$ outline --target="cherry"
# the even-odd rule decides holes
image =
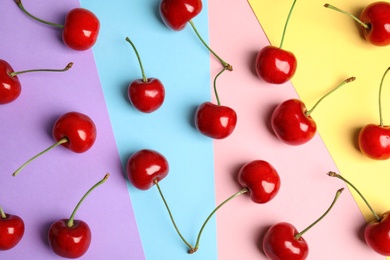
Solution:
[[[51,225],[49,229],[48,236],[49,245],[53,252],[62,257],[69,258],[76,258],[80,257],[86,253],[90,245],[92,236],[91,231],[87,223],[81,220],[74,219],[76,213],[79,207],[84,200],[88,195],[91,192],[97,187],[105,182],[108,178],[109,174],[107,173],[102,180],[97,183],[88,190],[78,203],[72,213],[69,219],[62,219],[55,222]]]
[[[302,260],[307,258],[309,251],[309,247],[306,241],[303,237],[304,232],[305,233],[325,217],[330,211],[336,202],[343,190],[343,187],[337,191],[334,199],[332,203],[325,213],[308,227],[299,233],[296,228],[292,224],[285,222],[281,222],[273,225],[267,230],[263,239],[263,249],[268,259],[273,260],[287,259],[292,260]]]
[[[150,113],[156,110],[163,104],[165,96],[165,90],[163,85],[159,79],[155,78],[147,78],[144,72],[143,66],[138,52],[135,46],[131,40],[126,36],[126,41],[130,43],[134,50],[138,59],[140,67],[142,74],[142,79],[133,80],[128,87],[128,96],[130,101],[135,108],[142,112],[146,113]]]
[[[277,106],[274,111],[271,118],[271,122],[272,128],[276,136],[282,141],[290,145],[299,145],[303,144],[307,142],[313,138],[316,132],[317,127],[315,121],[312,119],[311,114],[313,111],[322,100],[339,88],[345,84],[354,81],[356,77],[350,77],[339,84],[336,88],[329,92],[320,99],[317,102],[310,110],[307,110],[305,105],[302,101],[297,99],[293,99],[287,100]]]
[[[91,118],[84,114],[77,112],[68,112],[59,117],[54,124],[52,131],[52,135],[56,143],[52,145],[43,151],[39,153],[30,159],[26,162],[13,173],[13,176],[15,176],[25,167],[33,160],[57,146],[61,145],[76,153],[81,153],[85,152],[90,149],[93,145],[96,139],[96,127],[94,123]]]
[[[333,10],[340,12],[349,16],[356,21],[360,25],[365,39],[372,44],[378,46],[385,46],[390,45],[390,3],[382,1],[377,1],[379,2],[374,2],[366,6],[362,11],[360,15],[360,19],[353,15],[334,6],[329,4],[325,4],[324,6]]]
[[[21,90],[21,84],[17,75],[25,73],[34,72],[40,72],[44,71],[53,72],[61,72],[66,71],[71,68],[73,64],[72,62],[68,63],[66,67],[63,69],[58,70],[54,69],[41,69],[27,70],[15,72],[11,66],[7,61],[0,59],[0,104],[6,104],[11,102],[15,100],[20,96]]]
[[[194,249],[193,246],[187,242],[181,233],[176,224],[168,204],[164,196],[160,187],[159,182],[167,176],[169,171],[169,166],[168,162],[164,156],[160,153],[154,150],[148,149],[142,149],[132,154],[129,158],[127,162],[126,169],[127,176],[131,184],[138,189],[143,190],[149,190],[154,184],[158,189],[159,193],[162,199],[170,217],[172,223],[177,233],[181,239],[188,247],[191,253]]]
[[[23,220],[18,216],[16,215],[6,214],[0,206],[0,251],[8,250],[14,247],[19,243],[23,236],[24,235],[25,227]]]
[[[216,83],[218,76],[222,74],[227,68],[223,68],[216,76],[214,80],[214,91],[217,101],[217,105],[210,102],[205,102],[199,105],[195,113],[195,125],[198,131],[203,134],[209,137],[216,139],[222,139],[228,137],[234,130],[236,126],[237,122],[237,115],[235,111],[231,108],[226,106],[222,106],[217,92]]]
[[[386,256],[390,256],[390,216],[389,218],[390,211],[384,212],[380,218],[376,213],[362,194],[354,185],[341,175],[334,172],[329,172],[328,174],[329,176],[339,178],[353,188],[366,204],[373,215],[374,219],[368,222],[365,228],[364,233],[364,237],[367,244],[372,249],[379,254]]]
[[[241,167],[238,174],[238,180],[241,186],[247,188],[250,195],[251,200],[256,203],[262,204],[268,202],[275,197],[278,192],[280,188],[280,178],[277,172],[273,166],[267,162],[262,160],[256,160],[248,163]]]
[[[202,0],[161,0],[159,7],[159,11],[162,21],[171,29],[177,31],[183,30],[188,22],[191,26],[199,39],[208,50],[217,58],[224,68],[232,72],[233,67],[218,56],[208,45],[201,36],[192,20],[195,17],[202,11]]]
[[[97,40],[99,32],[100,27],[100,23],[98,19],[95,14],[88,10],[83,8],[75,8],[69,11],[66,16],[64,25],[45,21],[30,14],[24,7],[21,0],[14,0],[18,6],[25,14],[34,19],[40,22],[63,30],[62,35],[63,42],[71,49],[79,51],[83,51],[89,49],[94,45]]]
[[[372,159],[381,160],[385,160],[390,158],[390,126],[384,126],[382,117],[381,98],[382,87],[386,74],[390,71],[390,66],[385,72],[382,78],[379,90],[379,103],[380,125],[368,124],[361,129],[359,134],[358,141],[359,147],[362,153],[366,156]]]
[[[284,38],[289,21],[293,10],[297,0],[294,0],[289,12],[282,35],[282,39],[279,47],[272,46],[270,45],[263,48],[258,52],[255,62],[255,67],[258,77],[269,83],[276,84],[282,84],[286,82],[291,79],[294,75],[297,67],[297,61],[295,55],[291,52],[283,49]]]

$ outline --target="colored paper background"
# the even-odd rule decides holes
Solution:
[[[284,48],[294,52],[298,60],[298,69],[292,81],[301,99],[305,101],[309,107],[323,95],[347,77],[356,76],[356,80],[335,93],[315,110],[312,115],[318,123],[318,130],[339,170],[344,176],[357,186],[379,215],[383,213],[390,207],[388,199],[390,192],[388,188],[390,177],[388,173],[389,161],[376,161],[367,158],[360,153],[357,143],[357,137],[361,127],[370,123],[379,124],[378,92],[381,79],[384,72],[389,66],[389,61],[384,57],[389,57],[389,49],[385,47],[376,47],[364,40],[359,27],[355,21],[345,15],[323,7],[326,2],[310,1],[298,2],[292,14],[284,44]],[[249,1],[268,38],[272,44],[279,45],[285,19],[279,19],[275,17],[286,17],[292,3],[285,1]],[[358,2],[352,1],[334,1],[329,3],[349,12],[358,17],[363,8],[372,2],[367,0]],[[389,80],[385,79],[382,96],[383,119],[385,124],[389,121],[389,103],[385,101],[388,94],[387,87]],[[365,217],[368,221],[373,219],[372,214],[356,193],[352,191]]]
[[[320,133],[305,146],[291,147],[279,142],[270,130],[269,116],[276,105],[288,98],[297,97],[310,101],[315,100],[340,81],[356,72],[357,78],[373,76],[373,64],[364,64],[369,73],[358,70],[359,59],[345,50],[355,32],[344,39],[347,29],[338,26],[349,18],[311,3],[307,4],[325,17],[314,13],[294,14],[289,31],[285,45],[299,53],[299,69],[293,81],[280,86],[271,86],[258,79],[253,68],[255,55],[261,48],[278,40],[290,4],[283,0],[283,8],[269,12],[279,1],[261,6],[262,1],[203,1],[203,10],[193,21],[204,38],[220,56],[233,65],[235,71],[223,73],[217,83],[222,104],[235,108],[238,115],[237,128],[228,139],[214,141],[198,133],[193,124],[193,113],[200,103],[215,99],[212,90],[213,79],[221,65],[208,53],[189,26],[180,32],[171,31],[160,20],[157,0],[131,1],[118,0],[114,3],[80,0],[81,6],[92,10],[101,20],[101,30],[98,41],[91,51],[75,52],[66,48],[61,41],[59,31],[27,18],[11,0],[0,11],[4,21],[0,26],[3,38],[0,42],[1,58],[10,61],[15,70],[49,66],[62,67],[72,60],[75,67],[63,74],[32,74],[20,76],[23,86],[22,94],[18,100],[2,107],[0,133],[3,152],[0,179],[1,205],[5,210],[26,217],[26,235],[14,250],[0,252],[1,259],[31,259],[31,255],[40,259],[59,259],[48,248],[46,234],[50,223],[59,218],[68,217],[82,194],[109,171],[111,178],[89,196],[76,215],[90,224],[93,234],[91,248],[82,259],[266,259],[260,246],[263,234],[270,225],[280,221],[289,221],[301,230],[318,218],[330,204],[337,189],[346,186],[338,180],[327,177],[326,173],[332,169],[346,174],[339,154],[350,153],[347,166],[358,161],[382,169],[384,163],[376,163],[362,157],[351,141],[358,127],[365,122],[362,115],[375,121],[377,83],[369,89],[357,81],[336,93],[315,111]],[[247,195],[242,195],[221,208],[208,224],[203,234],[198,252],[188,256],[185,246],[176,234],[156,188],[145,191],[136,190],[126,179],[124,166],[131,153],[144,148],[155,149],[167,156],[171,172],[160,184],[180,230],[190,243],[194,244],[201,224],[214,207],[241,188],[237,182],[237,171],[243,164],[256,159],[267,160],[278,170],[282,180],[281,190],[275,199],[264,205],[254,204]],[[360,235],[368,212],[362,212],[347,189],[328,216],[304,236],[310,247],[309,259],[384,259],[367,248]],[[93,148],[84,154],[75,154],[61,147],[35,161],[16,177],[11,176],[12,172],[29,157],[52,144],[51,127],[57,117],[68,110],[78,110],[92,116],[98,128],[98,139]],[[159,110],[151,114],[143,114],[135,110],[127,100],[127,84],[142,76],[132,47],[124,39],[129,36],[138,48],[147,76],[160,78],[166,88],[166,101]],[[24,5],[36,15],[51,21],[62,22],[67,11],[78,5],[78,1],[52,3],[48,0],[33,4],[26,0]],[[321,28],[318,23],[335,33],[330,39],[344,41],[344,45],[331,48],[318,42],[310,43],[300,32]],[[385,210],[386,204],[381,201],[383,191],[365,187],[374,206],[379,210]],[[319,75],[312,65],[312,56],[318,56]],[[352,63],[338,68],[340,55]],[[372,82],[378,82],[385,68],[381,66]],[[322,89],[310,88],[303,90],[298,86],[320,84]],[[326,104],[343,104],[342,110],[334,106],[326,108]],[[362,46],[376,53],[379,49],[370,47],[361,42]],[[319,30],[320,35],[311,41],[328,38]],[[306,16],[319,21],[308,24]],[[292,45],[304,38],[304,44]],[[365,96],[359,94],[365,89]]]

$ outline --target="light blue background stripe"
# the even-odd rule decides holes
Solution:
[[[194,244],[202,223],[215,206],[213,145],[212,140],[198,133],[193,124],[193,115],[196,108],[200,103],[210,100],[210,57],[207,50],[198,39],[190,26],[179,32],[172,31],[163,24],[158,13],[158,0],[141,0],[91,1],[81,0],[81,5],[95,13],[101,21],[101,32],[97,43],[93,49],[117,145],[123,166],[133,152],[146,148],[154,149],[165,155],[170,165],[170,173],[160,184],[177,223],[187,241]],[[217,259],[216,225],[215,217],[211,219],[202,236],[199,251],[192,255],[186,253],[187,249],[175,232],[156,187],[146,191],[137,190],[129,184],[128,189],[135,213],[145,253],[147,259]],[[130,37],[137,47],[148,77],[158,77],[166,87],[166,101],[159,110],[151,114],[143,114],[132,107],[127,98],[127,86],[134,79],[141,78],[141,74],[135,54],[130,45],[125,40],[126,36]],[[207,1],[203,1],[203,10],[193,21],[204,38],[208,43],[208,16]]]

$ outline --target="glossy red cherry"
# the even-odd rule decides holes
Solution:
[[[10,64],[4,60],[0,60],[0,84],[1,82],[0,89],[0,104],[6,104],[11,102],[17,99],[19,96],[21,92],[21,84],[18,77],[16,75],[11,77],[11,73],[14,72],[14,71]]]
[[[249,194],[252,201],[256,203],[262,204],[267,202],[274,198],[279,191],[281,182],[279,175],[273,166],[267,162],[262,160],[255,160],[246,164],[240,168],[238,175],[238,181],[243,187],[248,189]]]
[[[214,104],[210,102],[205,102],[199,105],[195,113],[195,125],[198,131],[203,134],[209,137],[216,139],[222,139],[227,137],[234,131],[237,121],[237,115],[235,111],[231,108],[226,106],[218,105]]]
[[[66,16],[64,25],[50,22],[41,19],[29,13],[24,7],[21,0],[14,0],[18,6],[25,14],[34,19],[42,23],[61,29],[63,29],[62,34],[63,41],[65,45],[74,50],[83,51],[89,49],[96,43],[98,36],[100,28],[100,24],[99,20],[95,14],[88,10],[83,8],[75,8],[69,11]]]
[[[1,207],[0,210],[0,251],[8,250],[14,247],[19,243],[23,236],[24,235],[25,227],[23,220],[18,216],[4,213],[3,209]]]
[[[379,103],[380,125],[368,124],[361,129],[359,134],[358,141],[359,147],[361,152],[366,156],[372,159],[381,160],[385,160],[390,158],[390,126],[385,126],[383,123],[381,101],[381,97],[382,87],[386,74],[390,71],[389,67],[385,72],[382,78],[379,90]]]
[[[165,178],[168,174],[169,170],[169,166],[168,162],[164,156],[160,153],[154,150],[148,149],[143,149],[131,155],[128,160],[126,168],[128,178],[131,183],[137,188],[142,190],[146,190],[152,187],[155,183],[160,181]]]
[[[98,36],[100,27],[100,23],[98,19],[95,14],[88,10],[83,8],[75,8],[68,12],[65,19],[62,36],[64,43],[70,48],[76,50],[81,51],[89,49],[96,43]]]
[[[286,82],[291,79],[294,75],[297,67],[297,61],[295,55],[291,52],[277,47],[271,46],[266,46],[259,52],[256,58],[256,71],[257,75],[265,81],[269,83],[276,84],[281,84]]]
[[[126,36],[126,41],[130,43],[134,50],[138,59],[142,75],[142,79],[137,79],[131,82],[128,88],[128,96],[130,101],[135,108],[142,112],[146,113],[150,113],[155,111],[160,108],[164,101],[165,97],[165,89],[162,83],[159,79],[155,78],[147,78],[144,71],[141,59],[135,46],[131,40]]]
[[[390,45],[390,3],[383,1],[379,1],[377,2],[373,2],[366,6],[362,11],[359,18],[358,18],[351,14],[336,7],[329,4],[325,4],[325,7],[329,8],[347,15],[354,19],[360,25],[365,39],[372,44],[378,46],[386,46]]]
[[[62,257],[69,258],[78,258],[84,255],[88,250],[91,243],[92,234],[90,228],[87,223],[81,220],[75,220],[74,218],[77,211],[79,207],[84,200],[88,195],[91,192],[97,187],[105,182],[108,178],[109,174],[107,173],[102,180],[101,180],[88,190],[76,206],[69,219],[62,219],[55,222],[51,225],[49,229],[48,236],[49,245],[53,252]]]
[[[286,82],[291,79],[294,75],[297,67],[297,61],[295,56],[292,52],[282,49],[283,45],[286,31],[291,15],[296,3],[296,0],[294,0],[285,23],[281,41],[279,47],[267,46],[260,50],[257,55],[255,62],[255,67],[258,77],[269,83],[274,84],[282,84]]]
[[[202,0],[161,0],[159,8],[160,15],[164,23],[170,28],[177,31],[184,29],[187,23],[201,12],[202,8]]]
[[[314,136],[316,132],[317,127],[315,121],[312,119],[311,114],[313,111],[322,100],[339,88],[345,84],[354,81],[356,77],[352,77],[345,80],[334,89],[325,95],[320,99],[317,102],[310,110],[307,110],[305,104],[301,100],[295,99],[291,99],[283,102],[275,108],[272,114],[271,121],[271,125],[273,130],[275,134],[279,139],[287,144],[292,145],[300,145],[305,143],[311,140]]]
[[[364,230],[364,237],[367,245],[377,253],[386,256],[390,256],[390,217],[389,219],[390,210],[383,213],[381,217],[377,214],[363,195],[358,189],[358,188],[341,175],[334,172],[329,172],[328,175],[332,177],[335,177],[340,179],[346,183],[359,195],[371,212],[374,218],[374,219],[368,222]]]
[[[12,175],[15,176],[26,166],[32,161],[43,154],[49,151],[55,147],[61,145],[76,153],[81,153],[85,152],[91,148],[95,142],[97,134],[96,127],[94,123],[90,117],[84,114],[77,112],[72,111],[64,114],[57,119],[52,129],[52,135],[56,143],[51,146],[33,157],[16,170]]]
[[[292,224],[285,222],[281,222],[274,225],[269,228],[265,234],[263,240],[262,244],[263,248],[265,254],[269,260],[280,260],[284,259],[293,260],[303,260],[307,258],[309,253],[309,247],[306,241],[303,237],[304,232],[305,233],[324,218],[330,211],[336,202],[343,190],[343,188],[337,191],[334,200],[330,206],[322,216],[301,232],[298,232],[296,228]]]
[[[39,69],[27,70],[15,72],[9,63],[4,60],[0,60],[0,104],[6,104],[11,102],[15,100],[20,96],[21,90],[21,84],[18,77],[19,74],[27,73],[32,72],[40,72],[44,71],[51,72],[61,72],[66,71],[71,68],[73,64],[72,62],[68,63],[64,69]]]

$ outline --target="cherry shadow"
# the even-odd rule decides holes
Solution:
[[[352,139],[353,140],[351,140],[355,149],[360,152],[359,144],[358,143],[358,139],[361,128],[362,127],[356,127],[351,130],[352,134],[350,135]]]
[[[256,244],[255,245],[259,252],[265,256],[266,256],[263,249],[263,242],[265,235],[267,231],[271,226],[272,225],[265,225],[258,228],[257,227],[257,231],[256,238],[254,240]]]
[[[272,128],[272,126],[271,121],[273,112],[279,104],[272,104],[265,108],[262,108],[262,111],[259,112],[262,113],[263,113],[263,110],[265,115],[263,118],[264,122],[261,123],[264,125],[265,125],[267,130],[271,133],[273,137],[277,138],[277,137],[274,132]]]
[[[257,55],[260,50],[260,49],[258,50],[252,50],[248,52],[248,61],[247,59],[248,64],[247,65],[254,77],[258,78],[256,70],[256,65],[255,67],[256,59]]]
[[[47,221],[43,223],[42,222],[39,231],[40,229],[40,237],[42,242],[46,245],[47,245],[47,248],[49,248],[48,233],[51,226],[55,221],[55,220],[52,221]]]
[[[363,223],[359,226],[357,226],[356,231],[356,235],[359,239],[361,243],[362,242],[365,246],[367,246],[364,236],[364,232],[367,225],[367,223],[365,222]]]
[[[194,116],[199,105],[198,104],[194,104],[192,105],[188,108],[187,117],[187,123],[188,121],[189,125],[191,125],[194,130],[196,130],[195,122],[194,120]]]

